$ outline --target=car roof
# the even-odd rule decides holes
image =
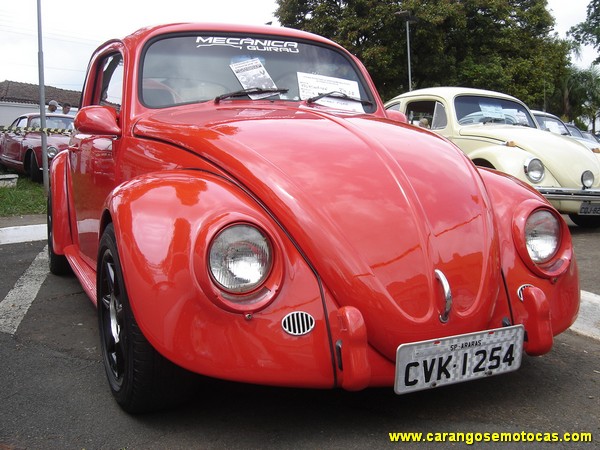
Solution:
[[[153,37],[165,34],[187,32],[213,32],[221,35],[229,33],[242,34],[264,35],[266,37],[275,35],[276,36],[302,40],[300,39],[315,41],[334,46],[343,49],[340,45],[322,36],[307,32],[295,29],[283,27],[266,25],[246,25],[222,23],[214,23],[191,22],[187,23],[176,23],[156,25],[142,28],[121,39],[123,42],[134,41],[130,43],[134,45],[134,42],[143,42]],[[111,39],[97,48],[99,49],[111,42],[119,41],[119,39]]]
[[[52,117],[67,118],[71,118],[75,117],[73,115],[63,114],[50,113],[46,113],[44,117]],[[34,117],[39,117],[41,113],[37,112],[31,112],[33,113],[28,113],[22,114],[17,117],[21,118],[25,117],[29,118]]]
[[[517,98],[500,92],[475,88],[459,87],[433,87],[429,88],[426,88],[409,91],[394,97],[394,99],[420,95],[429,95],[443,97],[449,97],[453,98],[460,95],[488,96],[497,97],[520,102]]]
[[[558,119],[560,120],[558,116],[551,113],[549,113],[545,111],[535,110],[531,110],[532,114],[539,116],[549,117]]]

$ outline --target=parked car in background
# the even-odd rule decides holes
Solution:
[[[189,395],[190,384],[199,382],[191,373],[235,381],[280,386],[358,390],[373,386],[390,386],[400,394],[517,370],[523,354],[540,355],[552,349],[553,336],[569,328],[578,313],[580,289],[569,229],[562,217],[539,193],[499,172],[477,169],[456,146],[434,134],[405,124],[400,113],[386,112],[370,76],[357,58],[332,41],[309,33],[280,27],[181,24],[152,27],[100,46],[91,57],[71,144],[52,161],[48,213],[48,242],[50,270],[59,275],[72,269],[97,308],[102,357],[110,389],[120,407],[130,412],[148,411]]]
[[[421,119],[426,119],[433,131],[449,139],[465,152],[476,165],[495,169],[509,174],[530,185],[543,195],[562,213],[568,214],[577,225],[585,227],[600,227],[600,161],[587,147],[571,139],[542,131],[527,106],[513,96],[491,91],[458,87],[440,87],[411,91],[397,96],[385,104],[386,109],[400,111],[406,115],[410,123],[418,124]]]
[[[583,137],[589,140],[594,141],[600,143],[600,141],[596,135],[589,131],[586,131],[580,130]]]
[[[547,112],[536,110],[531,110],[534,116],[541,129],[547,131],[563,136],[567,136],[583,144],[595,153],[600,155],[600,144],[596,139],[584,136],[582,132],[576,127],[574,125],[565,123],[557,116]]]
[[[42,153],[41,121],[39,113],[29,113],[16,118],[6,131],[0,133],[0,165],[14,170],[20,173],[28,175],[33,181],[39,182],[43,179],[42,166]],[[73,126],[73,116],[59,114],[46,114],[47,156],[50,161],[58,152],[67,148]]]

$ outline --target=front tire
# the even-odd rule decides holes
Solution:
[[[185,397],[189,397],[194,375],[175,365],[162,356],[151,346],[142,333],[132,312],[122,272],[113,225],[109,223],[100,240],[97,277],[98,320],[101,342],[101,351],[105,369],[112,394],[123,410],[130,413],[143,413],[165,408],[180,403]]]
[[[30,157],[29,164],[29,171],[30,179],[34,182],[38,183],[42,182],[43,176],[41,172],[34,153],[32,153]]]
[[[49,269],[52,274],[60,276],[71,274],[72,271],[67,259],[64,255],[59,255],[54,252],[53,245],[53,223],[52,202],[51,195],[49,192],[47,200],[47,229],[48,243],[47,243],[49,262]]]
[[[578,226],[584,228],[596,228],[600,227],[600,216],[589,216],[585,215],[569,214],[570,219]]]

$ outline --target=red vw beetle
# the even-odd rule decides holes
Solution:
[[[28,113],[17,118],[4,133],[0,133],[0,165],[5,166],[27,175],[35,182],[41,182],[43,177],[41,122],[40,115],[36,113]],[[50,161],[58,152],[67,148],[69,141],[69,135],[73,127],[73,117],[61,114],[46,114],[47,156]]]
[[[475,167],[456,146],[428,131],[414,128],[386,111],[367,72],[356,58],[328,39],[292,29],[209,24],[179,24],[143,29],[124,39],[108,41],[92,55],[70,147],[52,160],[48,216],[50,269],[57,275],[73,270],[97,308],[103,358],[111,391],[125,411],[142,412],[166,405],[185,392],[194,373],[233,381],[295,387],[359,390],[372,386],[391,386],[400,394],[517,370],[523,353],[536,356],[550,351],[554,337],[574,323],[579,307],[578,275],[568,227],[554,208],[534,190],[506,175]]]

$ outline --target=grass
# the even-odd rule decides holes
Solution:
[[[18,179],[16,187],[0,187],[0,217],[36,214],[46,214],[47,198],[43,184],[33,182],[24,176],[20,175]]]

